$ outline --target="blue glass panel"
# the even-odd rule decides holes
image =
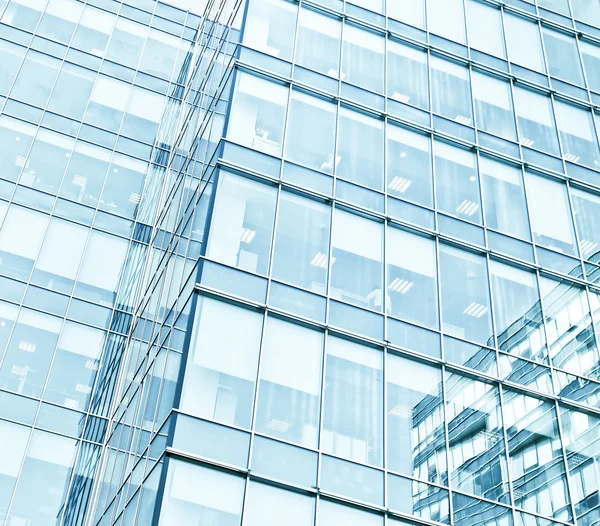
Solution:
[[[255,301],[262,303],[266,302],[266,294],[267,280],[255,275],[211,262],[205,261],[202,267],[199,283],[215,289],[230,293]]]
[[[0,415],[5,418],[28,424],[33,424],[38,409],[39,401],[3,391],[0,391]]]
[[[317,460],[318,456],[316,452],[303,449],[256,435],[253,446],[251,470],[259,474],[267,475],[276,479],[307,487],[313,487],[316,482]]]
[[[381,315],[342,303],[334,301],[330,301],[330,305],[329,320],[331,324],[349,331],[365,335],[369,337],[381,340],[383,339],[383,323],[384,319]]]
[[[184,415],[178,414],[171,447],[183,452],[194,454],[236,466],[247,467],[250,438],[248,433]]]
[[[381,471],[324,455],[321,461],[321,488],[326,491],[338,494],[372,504],[383,505],[383,482],[384,475]]]
[[[387,339],[391,344],[437,358],[441,358],[441,350],[440,335],[432,331],[391,318],[388,318]]]
[[[312,293],[272,281],[270,291],[269,304],[276,308],[280,309],[321,322],[325,321],[326,298]]]

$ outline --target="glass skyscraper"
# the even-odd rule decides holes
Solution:
[[[438,526],[599,526],[600,515],[600,0],[178,0],[168,4],[151,0],[0,0],[0,524],[11,526]]]

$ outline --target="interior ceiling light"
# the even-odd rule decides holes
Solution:
[[[406,192],[411,185],[413,181],[397,176],[395,176],[388,186],[389,189],[402,193]]]
[[[469,200],[465,200],[457,207],[456,211],[457,213],[469,216],[475,214],[479,207],[477,203]]]
[[[391,98],[402,103],[408,103],[410,100],[410,96],[396,92],[395,91]]]
[[[462,313],[476,318],[480,318],[485,315],[488,310],[488,307],[477,303],[473,301]]]
[[[466,125],[471,125],[472,121],[471,118],[465,116],[459,115],[455,118],[456,123],[457,122]]]
[[[405,279],[395,278],[388,287],[390,290],[404,294],[408,293],[414,285],[414,282],[409,281]]]
[[[256,231],[246,228],[242,228],[241,235],[241,241],[244,243],[249,244],[252,242],[256,235]]]

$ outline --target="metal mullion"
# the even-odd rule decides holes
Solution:
[[[568,178],[565,183],[570,214],[571,218],[570,219],[573,229],[575,240],[577,252],[577,258],[581,267],[583,274],[585,281],[587,281],[586,277],[585,269],[585,265],[583,255],[583,253],[581,249],[582,245],[580,241],[581,237],[579,233],[576,217],[577,214],[575,209],[571,192],[570,180]]]
[[[334,223],[337,206],[335,200],[335,196],[337,184],[337,156],[339,140],[340,119],[341,107],[339,96],[336,101],[336,118],[334,132],[334,142],[332,179],[332,194],[328,201],[330,213],[329,233],[327,259],[327,278],[325,294],[325,323],[328,327],[329,322],[330,298],[331,285],[333,270],[332,260],[334,236]],[[338,80],[338,90],[340,89]]]
[[[320,399],[319,418],[317,462],[315,475],[316,477],[315,488],[318,497],[320,494],[321,479],[322,451],[322,439],[324,428],[324,419],[325,401],[327,382],[326,384],[327,364],[327,350],[330,336],[329,333],[329,329],[326,327],[323,333],[322,355],[321,374]],[[315,507],[316,518],[318,519],[318,503]],[[317,504],[319,499],[317,498]]]
[[[569,501],[569,507],[571,511],[573,524],[577,526],[578,523],[575,505],[573,501],[574,491],[570,491],[572,486],[570,471],[565,447],[564,434],[562,428],[560,408],[559,402],[555,400],[553,405],[556,418],[556,423],[562,456],[564,464],[564,473],[566,489],[566,496]]]
[[[429,141],[430,173],[431,192],[434,221],[434,231],[439,233],[438,220],[437,187],[437,182],[435,164],[435,149],[434,144],[435,142],[433,133],[428,132],[427,135]],[[433,119],[432,115],[433,109],[433,86],[431,62],[431,48],[429,47],[425,50],[426,56],[427,76],[428,88],[428,100],[429,126],[432,127]]]
[[[585,90],[587,93],[588,100],[586,102],[592,101],[590,86],[586,70],[585,63],[583,59],[583,54],[581,50],[579,32],[572,35],[575,41],[576,51],[577,49],[577,55],[579,58],[581,69],[583,75]]]
[[[21,481],[21,477],[25,463],[26,462],[34,432],[33,424],[31,425],[22,427],[28,427],[29,431],[29,435],[27,439],[22,459],[19,466],[11,496],[6,506],[6,512],[5,517],[8,519],[10,515],[12,505]]]
[[[441,395],[442,403],[442,410],[444,434],[444,439],[446,463],[446,472],[448,493],[449,517],[450,524],[454,524],[453,488],[451,482],[451,471],[449,434],[448,430],[447,407],[448,403],[447,396],[447,374],[445,366],[444,364],[439,369],[441,373],[441,383],[442,391]]]
[[[377,351],[383,353],[382,360],[382,385],[381,389],[382,399],[382,408],[383,412],[382,419],[382,460],[380,468],[383,476],[383,505],[387,510],[388,504],[388,495],[389,491],[388,484],[388,452],[390,439],[388,442],[388,405],[387,401],[388,389],[387,371],[388,357],[388,349],[386,340],[386,345]],[[385,297],[387,292],[387,288],[384,280],[384,286],[383,290],[384,296],[383,300],[385,303]],[[387,325],[387,316],[384,317]]]
[[[523,152],[523,147],[521,143],[521,139],[520,130],[516,108],[515,100],[514,85],[516,78],[509,66],[510,71],[508,80],[509,86],[509,94],[514,125],[515,126],[516,140],[519,153],[519,160],[524,159]],[[500,10],[502,30],[502,41],[504,46],[505,56],[509,65],[512,65],[510,57],[508,42],[508,36],[506,31],[505,14],[504,8],[501,5]]]
[[[259,391],[259,387],[261,376],[263,353],[265,342],[265,336],[267,328],[268,316],[266,310],[260,309],[260,313],[262,317],[261,324],[261,337],[257,354],[255,384],[253,392],[253,397],[252,412],[250,420],[249,433],[250,437],[249,444],[249,451],[247,459],[248,472],[249,472],[253,456],[253,452],[255,435],[256,416],[258,407]],[[248,480],[247,478],[246,486],[248,486]]]
[[[287,97],[281,148],[281,158],[279,176],[277,183],[272,229],[271,243],[269,251],[269,257],[267,269],[267,283],[265,300],[265,304],[269,303],[272,278],[273,263],[275,252],[275,247],[277,239],[277,234],[281,201],[282,197],[282,188],[280,183],[283,177],[283,171],[285,163],[284,159],[284,154],[287,144],[287,134],[289,126],[292,96],[293,92],[290,85],[286,85],[287,93]]]
[[[542,277],[539,272],[536,272],[536,279],[540,304],[542,323],[539,327],[543,331],[544,341],[544,345],[546,349],[546,358],[547,364],[550,370],[550,374],[553,390],[552,394],[554,400],[558,399],[555,393],[556,389],[556,384],[553,360],[550,347],[548,343],[548,334],[545,301],[544,295],[542,293],[541,281]]]
[[[591,323],[592,329],[594,335],[596,346],[596,357],[597,359],[600,352],[600,336],[598,333],[597,324],[600,323],[600,316],[596,316],[594,312],[599,312],[593,310],[591,298],[592,291],[586,286],[586,294],[587,302],[589,309]],[[585,376],[590,375],[586,370]],[[600,300],[600,296],[596,295],[598,296],[598,300]]]
[[[500,403],[499,409],[501,413],[502,431],[504,446],[504,456],[505,456],[508,481],[509,497],[509,501],[511,508],[511,514],[513,518],[514,524],[518,524],[515,508],[514,489],[511,463],[510,448],[506,431],[505,418],[506,413],[504,403],[504,386],[501,381],[497,386],[498,392],[498,399]]]
[[[485,260],[485,264],[488,296],[489,300],[489,305],[490,319],[492,330],[492,335],[494,346],[494,351],[496,363],[495,371],[495,375],[497,378],[501,378],[500,369],[499,352],[499,348],[497,334],[498,334],[495,321],[494,292],[492,284],[490,264],[490,255],[489,252],[484,255]]]

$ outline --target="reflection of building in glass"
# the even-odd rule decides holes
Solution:
[[[600,0],[257,0],[166,4],[152,0],[0,0],[0,523],[12,526],[200,525],[205,526],[403,526],[591,526],[600,524],[600,285],[600,158],[597,111],[600,106]]]

